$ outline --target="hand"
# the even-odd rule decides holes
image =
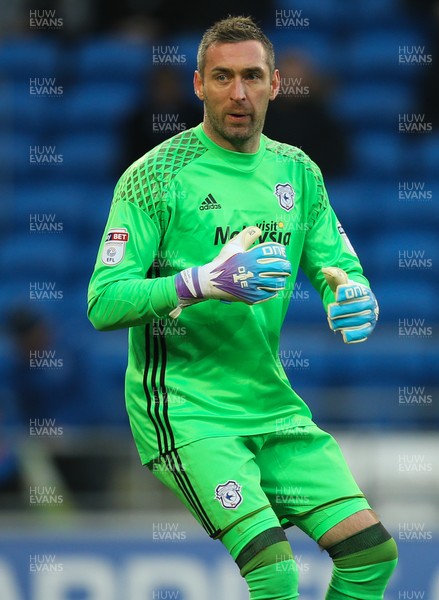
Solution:
[[[291,273],[291,266],[286,256],[286,250],[283,245],[273,242],[268,242],[249,248],[260,236],[262,232],[257,226],[246,228],[228,242],[213,261],[205,265],[186,269],[176,275],[175,283],[180,305],[169,314],[174,318],[178,317],[183,307],[208,299],[218,299],[229,302],[239,301],[250,305],[262,302],[274,297],[285,288],[285,280]]]
[[[370,335],[375,327],[379,313],[379,308],[375,296],[369,287],[349,280],[345,271],[336,267],[329,267],[321,269],[328,284],[334,293],[336,301],[328,305],[328,320],[330,328],[334,331],[340,331],[346,344],[364,342]]]

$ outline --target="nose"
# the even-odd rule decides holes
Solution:
[[[237,77],[233,81],[230,91],[230,96],[232,100],[237,101],[241,101],[245,100],[246,96],[245,88],[244,83],[241,78]]]

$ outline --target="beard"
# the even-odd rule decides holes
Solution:
[[[258,116],[253,113],[249,114],[245,122],[226,123],[227,113],[220,114],[211,107],[208,97],[204,93],[204,103],[205,115],[212,130],[218,137],[222,138],[238,149],[242,148],[250,141],[252,141],[259,137],[263,129],[268,101],[265,109]],[[236,106],[237,111],[242,110],[242,107]],[[229,114],[233,112],[233,108],[228,111]]]

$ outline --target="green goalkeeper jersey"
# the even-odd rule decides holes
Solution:
[[[198,439],[215,436],[246,435],[274,432],[285,422],[293,426],[309,424],[312,417],[309,408],[291,387],[278,356],[280,332],[300,266],[321,296],[325,307],[334,297],[320,270],[327,265],[343,268],[352,280],[368,285],[359,262],[330,205],[319,168],[299,148],[273,141],[262,135],[257,153],[240,153],[224,149],[208,138],[200,125],[173,137],[150,151],[128,168],[117,184],[107,223],[89,288],[89,317],[96,328],[103,330],[129,327],[129,352],[126,376],[126,402],[132,431],[143,463]],[[177,321],[168,316],[178,303],[174,282],[175,274],[185,268],[207,263],[217,255],[224,244],[245,227],[256,225],[263,231],[259,241],[274,241],[285,245],[293,269],[285,289],[276,298],[251,306],[238,302],[204,301],[184,309]]]

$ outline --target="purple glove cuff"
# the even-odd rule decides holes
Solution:
[[[203,297],[199,282],[198,271],[198,267],[194,267],[192,268],[188,268],[177,274],[175,281],[177,294],[180,299],[192,299],[197,298],[202,299]]]

